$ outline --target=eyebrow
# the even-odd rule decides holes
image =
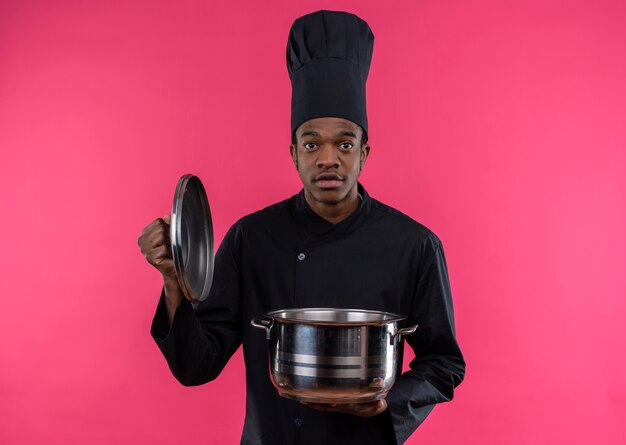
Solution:
[[[350,137],[356,138],[356,134],[353,132],[348,130],[344,130],[337,133],[336,133],[335,137],[347,136]],[[319,137],[321,133],[314,131],[306,131],[301,134],[301,137],[310,136],[315,136]]]

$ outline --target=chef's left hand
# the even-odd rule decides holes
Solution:
[[[304,405],[323,412],[335,412],[354,415],[361,417],[371,417],[382,413],[387,410],[388,406],[386,400],[382,399],[377,401],[364,403],[342,404],[324,404],[320,403],[300,402]]]

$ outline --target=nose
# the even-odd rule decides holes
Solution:
[[[340,161],[335,148],[330,144],[324,144],[318,152],[317,165],[320,168],[333,168],[339,167]]]

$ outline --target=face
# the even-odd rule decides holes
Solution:
[[[321,204],[334,205],[339,204],[348,199],[357,197],[357,180],[368,156],[370,148],[368,144],[360,145],[362,130],[360,126],[346,119],[331,117],[311,119],[299,126],[296,131],[296,144],[290,146],[293,161],[304,187],[307,198]]]

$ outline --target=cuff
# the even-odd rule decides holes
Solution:
[[[152,336],[157,343],[162,343],[167,341],[171,333],[179,322],[179,320],[184,313],[191,309],[191,304],[185,299],[182,301],[176,310],[174,317],[171,324],[169,323],[166,306],[164,289],[162,289],[160,298],[156,310],[152,323],[150,332]]]

